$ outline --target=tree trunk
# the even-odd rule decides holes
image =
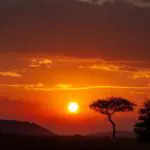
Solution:
[[[115,124],[111,118],[110,114],[109,116],[108,114],[108,119],[112,126],[113,131],[112,132],[112,139],[115,140],[116,138],[116,128]]]

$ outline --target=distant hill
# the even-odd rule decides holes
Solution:
[[[128,131],[116,131],[116,136],[119,137],[130,137],[134,138],[135,136],[136,135],[132,132]],[[112,132],[110,131],[106,132],[104,132],[92,133],[88,134],[87,136],[101,136],[99,137],[111,136],[112,134]]]
[[[53,136],[56,135],[52,132],[34,123],[26,122],[11,120],[0,120],[0,134],[5,135],[13,135],[28,136]]]

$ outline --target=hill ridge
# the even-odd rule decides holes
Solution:
[[[29,136],[52,136],[56,135],[56,134],[35,123],[31,122],[24,121],[12,120],[0,120],[0,133],[3,135],[13,134],[14,135]]]

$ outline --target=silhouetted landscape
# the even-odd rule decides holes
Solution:
[[[136,136],[134,132],[128,131],[116,131],[116,136],[120,138],[126,138],[124,137],[129,138],[135,138]],[[92,133],[88,134],[87,136],[92,137],[111,137],[112,132],[110,131],[106,132],[104,132]]]
[[[54,149],[58,149],[77,150],[75,149],[81,150],[86,149],[84,150],[103,149],[109,150],[112,149],[120,150],[119,149],[127,150],[126,149],[132,150],[133,149],[141,150],[142,149],[148,149],[150,148],[150,144],[144,142],[138,141],[134,138],[126,137],[118,137],[116,141],[112,141],[109,137],[97,137],[91,136],[93,137],[87,136],[82,136],[78,135],[72,136],[52,136],[48,137],[32,136],[17,136],[14,135],[10,136],[2,136],[0,142],[2,150],[3,149],[25,150],[40,150],[42,149],[47,150]]]
[[[49,131],[38,125],[33,123],[9,120],[0,120],[0,129],[1,135],[0,140],[1,148],[3,149],[24,150],[39,150],[62,149],[75,150],[77,149],[81,150],[86,149],[84,150],[103,149],[109,150],[112,149],[117,149],[115,150],[122,149],[124,150],[128,149],[130,150],[135,149],[139,150],[144,149],[149,149],[150,147],[150,143],[144,142],[137,140],[134,133],[129,131],[116,131],[116,134],[117,140],[113,141],[111,138],[111,132],[105,132],[93,133],[86,135],[76,135],[72,136],[58,135],[50,131]]]

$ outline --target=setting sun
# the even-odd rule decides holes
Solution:
[[[71,102],[68,104],[68,108],[69,112],[74,113],[78,112],[79,106],[76,102]]]

